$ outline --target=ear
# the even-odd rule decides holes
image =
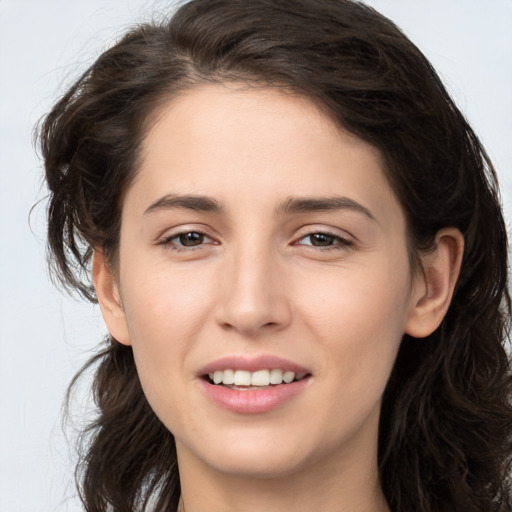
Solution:
[[[110,269],[103,250],[99,249],[95,249],[93,257],[92,270],[92,277],[103,318],[112,337],[121,344],[127,345],[131,345],[125,314],[120,297],[118,284],[116,278]]]
[[[419,271],[415,278],[410,307],[405,326],[405,333],[416,338],[423,338],[432,333],[441,323],[449,307],[455,286],[459,275],[464,247],[464,237],[457,228],[444,228],[437,233],[435,241],[436,247],[434,251],[421,257],[423,271]]]

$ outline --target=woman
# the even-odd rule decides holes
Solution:
[[[85,510],[144,510],[152,501],[156,510],[215,511],[287,510],[450,511],[512,511],[509,483],[512,420],[510,367],[504,347],[510,310],[507,288],[507,244],[494,171],[479,141],[419,50],[389,21],[364,5],[348,0],[290,0],[284,1],[194,0],[182,6],[168,22],[136,27],[95,62],[46,117],[40,135],[50,194],[49,239],[54,265],[64,284],[99,302],[110,335],[105,348],[89,363],[98,365],[94,388],[99,414],[87,429],[87,445],[78,477]]]

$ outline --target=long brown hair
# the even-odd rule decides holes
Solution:
[[[48,235],[52,266],[64,285],[95,301],[90,279],[90,263],[93,247],[103,247],[115,268],[123,195],[137,171],[141,143],[160,103],[200,83],[234,81],[282,88],[315,101],[343,127],[381,150],[386,172],[406,215],[412,263],[418,265],[418,253],[431,249],[437,230],[452,225],[464,233],[465,250],[461,273],[448,313],[438,330],[421,342],[405,335],[384,396],[379,434],[379,470],[383,490],[393,512],[511,512],[510,479],[512,448],[512,377],[506,349],[511,304],[507,288],[507,236],[500,206],[495,172],[478,139],[446,91],[429,62],[392,22],[355,0],[193,0],[183,5],[169,20],[143,24],[131,30],[86,71],[52,109],[40,127],[40,142],[50,194]],[[87,365],[97,367],[93,392],[99,412],[84,432],[84,452],[76,475],[82,500],[87,512],[143,510],[151,498],[160,512],[176,510],[180,489],[173,435],[157,419],[146,401],[137,376],[131,349],[108,337],[104,348]]]

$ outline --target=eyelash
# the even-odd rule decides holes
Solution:
[[[345,250],[349,248],[353,247],[354,243],[352,241],[342,237],[334,233],[327,231],[315,231],[307,234],[299,238],[293,245],[304,245],[321,251],[340,250]],[[305,244],[300,244],[300,241],[309,238],[311,243],[311,238],[316,235],[319,235],[333,239],[331,245],[319,245],[315,246],[313,243]]]
[[[335,234],[328,231],[313,231],[297,239],[292,245],[298,245],[307,246],[321,251],[342,250],[353,247],[353,243],[352,241]],[[181,251],[190,251],[198,249],[205,244],[204,239],[206,238],[212,242],[206,242],[217,246],[217,243],[202,231],[195,230],[191,230],[174,234],[163,239],[159,244],[164,246],[168,249],[180,252]],[[173,240],[178,240],[188,235],[195,235],[202,238],[201,242],[195,245],[185,245],[182,243],[178,244]],[[314,245],[311,238],[315,236],[324,236],[322,237],[332,238],[331,245]],[[310,239],[310,244],[305,244],[299,242],[308,238]]]
[[[210,237],[201,231],[195,230],[190,230],[177,233],[170,236],[166,237],[159,242],[159,245],[165,246],[166,249],[173,250],[178,252],[185,251],[190,251],[199,249],[201,246],[205,244],[204,239],[210,239],[212,244],[217,245],[217,243]],[[184,243],[178,244],[172,241],[191,234],[195,235],[199,235],[199,237],[203,237],[203,241],[202,241],[196,245],[192,245],[188,246],[183,244]]]

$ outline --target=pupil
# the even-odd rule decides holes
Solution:
[[[334,236],[320,233],[315,234],[311,235],[311,242],[313,246],[329,246],[333,244],[334,240]]]
[[[204,235],[200,233],[194,232],[188,232],[190,233],[181,234],[179,237],[180,243],[185,246],[193,246],[198,245],[202,243],[204,239]]]

